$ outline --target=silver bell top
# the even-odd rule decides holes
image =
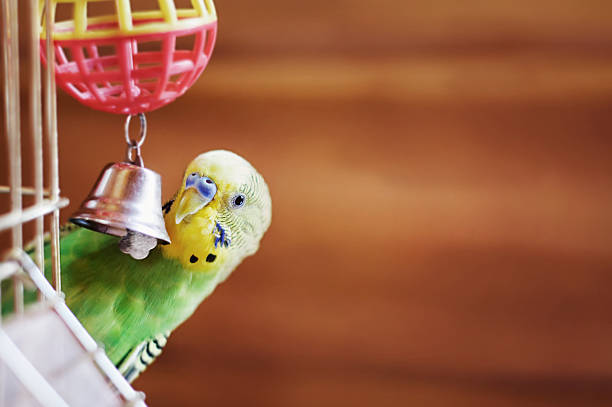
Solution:
[[[74,223],[92,230],[121,237],[128,235],[128,230],[155,238],[164,243],[170,243],[170,239],[167,233],[161,209],[161,176],[154,171],[129,163],[121,162],[107,165],[78,211],[69,219]]]

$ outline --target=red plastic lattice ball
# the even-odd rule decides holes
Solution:
[[[59,86],[82,103],[95,109],[122,114],[132,114],[151,111],[169,103],[185,92],[203,72],[210,58],[215,43],[217,28],[216,15],[211,1],[192,0],[193,8],[177,10],[172,1],[161,1],[167,5],[156,11],[131,12],[129,6],[121,8],[125,1],[117,0],[117,13],[113,15],[87,18],[85,24],[76,17],[86,15],[87,2],[75,3],[74,19],[55,23],[53,33],[56,79]],[[85,4],[85,14],[76,6]],[[41,52],[44,47],[44,37],[41,41]]]

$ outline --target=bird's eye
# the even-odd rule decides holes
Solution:
[[[231,204],[232,208],[237,208],[241,207],[245,204],[246,200],[246,198],[244,194],[236,194],[231,200]]]

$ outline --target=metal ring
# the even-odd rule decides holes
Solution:
[[[135,165],[142,167],[144,166],[143,160],[141,154],[140,147],[136,146],[128,146],[127,153],[127,161]]]
[[[140,132],[138,140],[134,140],[130,138],[129,133],[129,127],[131,119],[133,115],[128,115],[126,119],[124,127],[125,139],[128,146],[133,147],[140,148],[144,142],[146,138],[147,128],[147,124],[146,119],[144,113],[137,113],[140,120]]]

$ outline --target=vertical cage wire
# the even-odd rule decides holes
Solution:
[[[39,39],[38,30],[33,28],[38,27],[37,17],[38,13],[36,2],[29,1],[28,5],[29,43],[29,52],[31,70],[30,75],[32,81],[30,83],[30,131],[32,139],[32,143],[34,151],[31,157],[34,163],[34,188],[35,204],[40,205],[43,201],[44,196],[43,163],[44,158],[43,151],[42,116],[42,110],[41,103],[36,102],[42,100],[41,81],[41,66],[39,58]],[[35,221],[35,236],[34,240],[35,248],[35,260],[37,265],[40,270],[44,270],[44,217],[38,217]]]
[[[58,147],[55,80],[52,63],[45,70],[45,90],[44,94],[45,116],[44,126],[48,141],[49,151],[48,157],[49,193],[45,195],[44,182],[44,172],[41,65],[39,55],[40,49],[39,42],[38,1],[32,0],[28,1],[28,35],[23,42],[28,45],[31,68],[26,82],[29,87],[30,96],[29,100],[30,130],[33,148],[32,155],[34,170],[34,187],[26,187],[22,186],[22,154],[21,150],[19,37],[18,24],[18,0],[2,0],[0,3],[2,15],[2,48],[4,99],[4,129],[8,148],[9,186],[0,186],[0,193],[10,193],[10,212],[0,215],[0,231],[11,229],[11,245],[13,249],[23,249],[23,224],[33,220],[35,224],[34,250],[36,262],[40,269],[44,269],[44,215],[52,214],[50,230],[52,267],[54,286],[59,293],[61,286],[59,248],[59,209],[67,205],[68,200],[59,196]],[[23,286],[20,280],[14,276],[14,307],[17,312],[23,312]],[[33,195],[35,199],[33,205],[23,209],[23,195]],[[48,59],[53,60],[53,45],[49,41],[47,45]]]
[[[36,288],[39,300],[44,300],[44,308],[57,318],[89,359],[93,369],[105,378],[106,385],[119,400],[121,405],[136,407],[146,407],[143,394],[135,391],[124,378],[68,308],[61,294],[61,278],[59,242],[59,210],[68,204],[68,199],[60,197],[56,92],[54,71],[53,16],[47,19],[46,38],[42,51],[49,62],[43,73],[40,60],[40,15],[53,9],[51,0],[0,0],[1,24],[0,30],[4,113],[4,131],[8,149],[6,158],[9,172],[9,185],[0,186],[0,194],[10,194],[10,210],[0,215],[0,231],[11,231],[11,246],[0,260],[0,281],[11,279],[13,287],[15,318],[3,324],[0,313],[0,407],[4,404],[6,367],[40,405],[68,406],[64,399],[68,394],[59,392],[25,355],[7,330],[17,322],[33,323],[31,317],[39,308],[24,312],[24,294],[22,281],[29,280]],[[20,109],[20,75],[25,75],[22,82],[28,86],[29,104],[27,108],[29,121],[27,128],[31,135],[32,151],[27,154],[33,159],[34,186],[22,186],[22,165]],[[18,4],[27,12],[27,32],[20,43],[27,45],[31,68],[26,72],[20,73],[18,17]],[[44,237],[45,226],[44,221],[47,214],[52,219],[49,226],[51,255],[52,286],[41,272],[45,268]],[[35,231],[31,254],[25,253],[23,243],[23,224],[34,221]],[[47,136],[48,162],[44,163],[43,136]],[[23,195],[34,196],[33,204],[23,207]],[[50,339],[46,331],[41,333],[46,349]],[[47,173],[49,185],[46,190],[44,178]],[[75,369],[83,364],[65,361],[74,364]],[[44,76],[44,92],[41,77]]]
[[[2,3],[2,34],[3,80],[5,97],[4,98],[5,132],[7,137],[11,212],[19,216],[22,209],[21,182],[21,145],[19,85],[19,54],[17,0],[7,0]],[[14,308],[17,313],[23,312],[23,285],[15,276],[13,280],[14,300]],[[23,242],[22,223],[13,223],[11,227],[11,243],[14,248],[22,249]]]
[[[46,129],[49,142],[49,149],[50,199],[56,202],[59,198],[59,172],[57,118],[56,93],[55,77],[54,73],[55,65],[55,57],[52,36],[55,17],[55,7],[51,7],[51,0],[45,0],[45,12],[48,14],[47,23],[45,27],[46,35],[46,90],[45,94],[46,118]],[[61,268],[59,252],[59,208],[55,208],[52,213],[51,226],[51,250],[53,277],[53,284],[57,292],[61,292]]]

